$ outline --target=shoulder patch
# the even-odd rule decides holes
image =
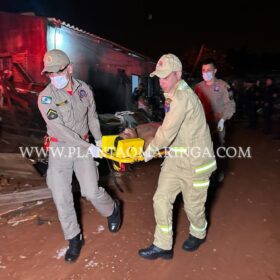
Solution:
[[[170,109],[170,105],[172,101],[172,99],[168,98],[165,100],[164,107],[165,114],[166,113],[168,113]]]
[[[54,109],[49,109],[46,115],[48,116],[46,117],[50,120],[56,119],[58,116],[57,111],[53,110]]]
[[[85,90],[84,89],[80,89],[82,90],[79,90],[78,94],[81,99],[85,97],[86,95],[87,97],[87,94]]]
[[[52,97],[48,96],[42,96],[41,99],[41,104],[51,104],[52,100]]]
[[[220,90],[220,86],[216,84],[215,86],[214,84],[214,92],[219,92]]]

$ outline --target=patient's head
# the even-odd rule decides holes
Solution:
[[[135,138],[139,137],[137,135],[136,129],[134,128],[126,128],[124,131],[119,134],[119,136],[123,138],[124,139],[128,139]]]

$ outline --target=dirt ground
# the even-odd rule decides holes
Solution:
[[[254,131],[236,127],[229,142],[233,146],[251,147],[252,159],[235,158],[230,160],[223,185],[210,190],[208,203],[209,225],[207,240],[195,253],[184,252],[181,247],[188,234],[188,222],[179,196],[176,202],[174,256],[172,260],[145,260],[137,256],[138,249],[148,246],[152,243],[155,224],[153,214],[152,197],[154,193],[160,168],[160,160],[154,160],[146,164],[141,163],[134,165],[132,171],[116,174],[117,181],[124,191],[123,193],[116,189],[111,176],[105,176],[101,183],[109,186],[108,190],[123,201],[123,222],[120,232],[113,234],[107,230],[107,220],[99,215],[89,202],[81,199],[82,222],[86,243],[77,262],[73,264],[65,263],[63,256],[67,248],[67,243],[63,238],[52,199],[26,204],[25,208],[3,216],[0,220],[0,279],[52,279],[152,279],[239,280],[275,280],[280,279],[280,182],[279,174],[280,141],[273,141],[271,137],[264,135],[258,130]]]

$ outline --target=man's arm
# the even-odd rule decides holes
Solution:
[[[89,92],[89,98],[88,117],[88,122],[89,128],[95,140],[96,141],[97,141],[101,140],[102,134],[101,135],[100,125],[97,113],[96,112],[96,106],[95,101],[93,96],[93,92],[89,89],[88,94]]]
[[[229,95],[230,86],[226,84],[223,93],[223,97],[224,107],[222,119],[227,120],[231,118],[235,112],[235,102],[232,97],[232,99],[230,99],[230,93]]]

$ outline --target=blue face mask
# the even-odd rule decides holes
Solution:
[[[210,71],[202,73],[202,78],[203,76],[204,81],[209,81],[213,79],[213,72]]]
[[[54,87],[58,89],[62,89],[66,87],[69,81],[68,77],[66,76],[68,75],[60,75],[58,76],[50,77],[51,81],[51,82],[54,86]]]

